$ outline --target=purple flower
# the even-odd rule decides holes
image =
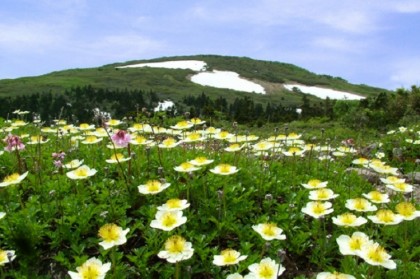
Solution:
[[[118,132],[111,136],[111,138],[115,145],[116,145],[119,147],[127,147],[127,146],[131,140],[131,135],[127,133],[127,132],[123,130],[119,130]]]
[[[26,147],[25,146],[21,141],[19,137],[20,136],[9,134],[4,140],[7,144],[7,145],[4,149],[9,152],[16,150],[22,150]]]

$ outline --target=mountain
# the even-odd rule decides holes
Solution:
[[[320,75],[291,64],[269,61],[254,60],[250,58],[212,55],[198,55],[194,56],[187,56],[165,57],[149,60],[137,60],[106,65],[95,68],[73,69],[58,71],[39,76],[0,80],[0,96],[8,96],[25,95],[33,93],[51,92],[52,93],[63,92],[67,89],[89,85],[93,87],[114,90],[131,90],[154,91],[162,98],[178,98],[187,95],[205,92],[207,94],[226,97],[227,89],[204,86],[193,82],[189,79],[196,72],[190,69],[177,69],[144,67],[118,68],[127,65],[168,61],[179,61],[190,60],[203,61],[206,65],[206,70],[230,71],[237,73],[242,77],[264,87],[266,92],[266,96],[251,96],[256,99],[267,98],[274,100],[281,100],[293,103],[298,101],[301,97],[285,89],[283,83],[296,84],[341,90],[363,96],[373,96],[388,90],[362,85],[354,85],[341,78],[327,75]],[[241,92],[229,90],[229,95],[237,96],[242,94]]]

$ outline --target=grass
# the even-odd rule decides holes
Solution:
[[[16,259],[0,266],[1,278],[64,278],[91,257],[99,258],[103,263],[112,263],[106,278],[224,278],[234,272],[244,275],[248,273],[248,266],[268,257],[286,268],[281,278],[315,278],[320,271],[337,271],[353,275],[357,278],[415,278],[419,276],[419,220],[405,221],[397,225],[384,226],[369,221],[364,225],[355,228],[335,226],[331,218],[350,210],[344,206],[347,201],[378,188],[389,193],[391,201],[386,204],[378,204],[378,208],[389,208],[395,212],[395,206],[402,201],[408,201],[418,207],[418,202],[413,193],[404,194],[391,191],[379,182],[372,184],[354,172],[346,171],[361,153],[348,153],[331,161],[318,159],[321,154],[316,148],[307,149],[303,156],[285,156],[283,152],[296,144],[302,146],[298,140],[282,142],[280,134],[287,136],[301,131],[292,126],[249,143],[239,152],[225,152],[228,142],[211,137],[202,142],[184,143],[168,150],[157,146],[172,133],[168,123],[161,132],[137,132],[154,143],[148,146],[129,144],[130,148],[114,149],[109,136],[120,129],[125,130],[133,126],[131,122],[115,127],[97,144],[84,144],[74,136],[87,137],[86,132],[56,124],[49,133],[45,128],[32,123],[9,131],[13,123],[2,123],[2,139],[10,133],[21,137],[26,146],[24,150],[0,154],[0,179],[4,180],[9,174],[29,172],[26,178],[19,183],[0,188],[0,211],[7,213],[0,221],[0,249],[16,251]],[[403,166],[405,171],[418,171],[416,163],[410,159],[420,155],[419,146],[405,141],[406,137],[419,139],[418,126],[409,131],[398,131],[380,138],[359,136],[358,150],[363,149],[362,143],[383,142],[383,147],[364,155],[373,160],[378,150],[388,155],[381,161],[392,166]],[[384,247],[396,264],[396,270],[370,265],[360,257],[341,255],[336,240],[341,235],[350,235],[356,231],[364,232],[372,240]],[[327,186],[340,196],[331,201],[334,212],[319,220],[301,212],[309,201],[309,190],[303,187],[311,178],[329,182]],[[182,214],[187,217],[187,222],[169,231],[158,230],[150,226],[160,205],[173,198],[184,199],[191,204]],[[174,235],[180,235],[193,244],[194,254],[190,258],[173,265],[157,256],[164,248],[166,239]],[[320,146],[327,146],[322,153],[332,153],[348,135],[339,130],[306,129],[300,140]],[[65,152],[64,164],[76,159],[84,160],[84,164],[97,171],[93,176],[78,180],[71,179],[65,174],[71,170],[55,166],[52,153]],[[106,250],[100,246],[99,229],[109,222],[129,230],[126,243]],[[286,236],[285,240],[265,241],[251,226],[268,222],[276,224]],[[213,264],[213,257],[229,247],[248,257],[235,265],[219,267]],[[178,172],[173,168],[202,155],[214,162],[191,172]],[[138,186],[151,180],[170,183],[170,187],[154,195],[139,194]],[[266,140],[273,135],[277,145],[260,154],[254,152],[253,144]],[[221,163],[237,167],[239,172],[229,175],[219,175],[209,171]],[[406,162],[396,161],[389,154],[390,144],[401,145]],[[117,152],[129,157],[131,161],[109,164],[104,161]],[[33,135],[42,135],[47,142],[42,144],[26,144]],[[246,134],[241,127],[232,126],[228,131],[234,135]],[[357,215],[367,217],[375,213],[352,212]],[[204,126],[195,126],[188,130],[202,131]]]

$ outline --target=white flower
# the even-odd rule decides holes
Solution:
[[[158,211],[155,216],[155,220],[152,220],[151,224],[149,225],[153,228],[160,229],[166,231],[170,231],[177,227],[181,226],[182,224],[186,223],[187,219],[184,215],[183,217],[183,212],[181,211]]]
[[[0,266],[4,266],[3,265],[10,262],[14,260],[16,256],[15,255],[15,251],[11,250],[1,250],[0,248]]]
[[[398,204],[397,203],[396,208],[395,208],[399,215],[401,215],[403,219],[408,221],[413,220],[418,217],[420,217],[420,211],[416,210],[415,206],[412,204],[408,202],[402,202]]]
[[[408,193],[413,191],[413,185],[402,182],[404,183],[401,183],[387,184],[386,187],[395,191],[400,192]]]
[[[84,160],[81,160],[75,159],[73,160],[68,163],[63,165],[64,168],[69,169],[77,168],[81,166],[83,164]]]
[[[336,240],[336,241],[339,246],[339,250],[342,255],[358,255],[362,249],[363,246],[368,243],[373,243],[368,237],[365,233],[359,232],[354,232],[351,237],[347,235],[340,235]]]
[[[321,202],[315,201],[317,202],[308,202],[305,207],[301,210],[302,212],[311,216],[317,219],[325,215],[329,214],[333,212],[332,205],[330,202]]]
[[[108,159],[106,159],[106,162],[112,164],[120,163],[125,162],[131,159],[130,157],[124,157],[124,155],[120,153],[118,153],[111,155],[112,156]]]
[[[309,199],[312,200],[321,200],[323,201],[333,199],[339,196],[339,195],[334,193],[331,189],[323,188],[315,190],[309,192]]]
[[[4,218],[6,214],[5,212],[0,212],[0,219]]]
[[[97,171],[94,169],[90,169],[88,166],[84,165],[83,165],[78,168],[77,169],[66,173],[67,177],[68,177],[75,180],[78,179],[85,179],[92,176],[96,174]]]
[[[14,173],[10,175],[5,177],[3,180],[3,182],[0,182],[0,187],[5,187],[10,185],[17,184],[21,183],[26,177],[28,175],[28,171],[20,175],[18,173]]]
[[[188,162],[196,166],[202,166],[210,164],[215,160],[206,159],[208,158],[201,156],[200,157],[196,157],[196,158]]]
[[[187,242],[184,238],[178,235],[176,235],[169,237],[166,241],[164,246],[165,250],[158,252],[158,257],[166,260],[171,263],[174,263],[191,258],[194,252],[191,242]]]
[[[91,258],[85,262],[82,266],[76,268],[77,272],[77,273],[72,271],[68,271],[68,273],[72,279],[87,279],[85,278],[94,279],[104,279],[106,275],[106,274],[110,269],[112,264],[108,263],[102,264],[103,263],[99,260],[95,258]]]
[[[402,216],[398,214],[394,214],[391,210],[385,209],[381,209],[376,212],[376,214],[371,216],[367,216],[367,218],[371,220],[373,222],[379,224],[389,225],[393,225],[398,224],[403,221],[403,217]]]
[[[371,202],[376,203],[387,203],[390,201],[389,196],[389,195],[385,193],[381,193],[377,191],[372,191],[367,194],[361,194],[365,197],[368,198]]]
[[[378,208],[374,205],[373,205],[367,200],[363,198],[357,198],[353,199],[348,199],[345,204],[345,207],[351,210],[354,210],[359,212],[376,211],[377,209]]]
[[[275,225],[277,224],[271,223],[260,223],[262,224],[254,225],[252,226],[253,230],[259,233],[264,240],[270,241],[274,239],[282,240],[286,240],[286,235],[283,234],[283,230],[280,228]]]
[[[219,164],[219,165],[212,169],[210,169],[210,173],[211,172],[215,174],[224,175],[228,175],[233,174],[237,172],[239,172],[238,171],[237,167],[229,165],[230,164]]]
[[[364,245],[358,255],[365,260],[368,264],[377,266],[378,265],[382,266],[389,269],[394,269],[396,268],[396,264],[393,260],[389,259],[392,257],[385,251],[386,250],[377,243],[369,243],[369,242],[365,244]]]
[[[248,269],[250,270],[250,274],[249,274],[244,278],[266,279],[275,279],[279,276],[285,271],[284,267],[278,264],[273,260],[272,259],[268,257],[261,260],[260,263],[256,263],[249,266]]]
[[[337,272],[332,273],[330,272],[321,272],[320,274],[319,272],[316,278],[317,279],[355,279],[357,278],[351,275],[346,274]]]
[[[199,170],[200,168],[196,166],[189,162],[185,162],[180,165],[175,167],[174,166],[174,170],[180,172],[191,172]]]
[[[142,194],[153,194],[151,195],[157,194],[161,192],[170,186],[170,183],[161,183],[160,181],[156,180],[150,180],[145,183],[147,184],[139,185],[138,188],[139,192]]]
[[[129,231],[129,228],[128,228],[124,230],[120,227],[114,224],[106,224],[100,228],[98,233],[100,237],[101,237],[103,241],[98,244],[102,246],[105,250],[106,250],[114,246],[122,245],[123,244],[127,242],[126,236]]]
[[[187,200],[173,199],[171,199],[166,202],[166,203],[156,208],[160,211],[174,211],[183,210],[189,207],[190,205]]]
[[[367,223],[367,219],[363,217],[359,216],[358,218],[357,216],[353,214],[348,212],[337,216],[338,217],[332,217],[332,222],[337,225],[339,226],[350,227],[356,227],[364,224]]]
[[[246,259],[248,257],[245,255],[241,255],[238,251],[231,249],[226,249],[222,251],[220,255],[215,255],[213,260],[213,264],[219,266],[233,265],[238,263],[241,261]]]
[[[329,181],[325,181],[323,182],[317,179],[312,179],[305,183],[300,184],[305,188],[310,189],[314,189],[325,188],[327,186],[328,182]]]

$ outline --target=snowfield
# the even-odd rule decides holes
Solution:
[[[126,68],[149,67],[161,68],[182,69],[188,69],[199,72],[191,77],[192,82],[205,86],[213,86],[211,87],[230,89],[240,91],[261,94],[266,94],[264,87],[254,82],[241,78],[238,73],[229,71],[220,71],[214,70],[211,72],[206,71],[207,65],[205,61],[191,60],[181,60],[177,61],[168,61],[162,62],[144,63],[122,66],[116,68]],[[292,91],[294,87],[298,88],[301,92],[313,95],[325,100],[328,96],[330,99],[345,100],[357,100],[364,99],[364,97],[351,93],[325,88],[295,84],[284,84],[285,89]]]
[[[210,86],[218,88],[223,88],[241,91],[248,92],[252,93],[265,94],[265,89],[260,85],[256,83],[247,80],[240,77],[238,73],[229,71],[217,71],[215,70],[211,72],[202,72],[195,75],[191,77],[191,81],[198,84],[206,86]]]
[[[284,84],[284,87],[289,90],[292,91],[294,87],[298,88],[301,92],[309,94],[314,95],[322,99],[326,99],[328,96],[330,99],[343,100],[357,100],[364,99],[365,97],[350,93],[341,91],[313,86],[309,86],[293,84]]]

